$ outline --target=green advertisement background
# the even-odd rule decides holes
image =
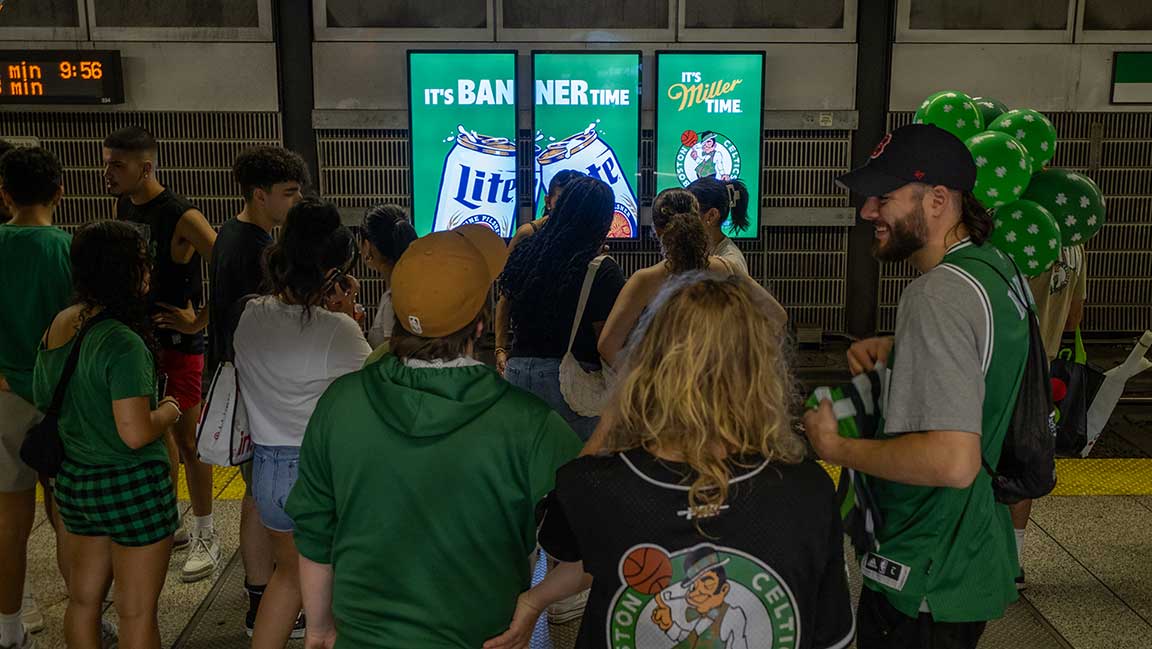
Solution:
[[[535,53],[534,58],[533,99],[534,109],[534,135],[541,132],[545,138],[535,144],[545,149],[553,137],[558,141],[584,130],[599,118],[598,131],[603,141],[611,146],[639,203],[639,156],[640,70],[641,61],[638,53]],[[535,80],[553,80],[576,79],[587,81],[590,89],[630,89],[629,106],[560,105],[535,103]],[[538,191],[533,200],[536,207],[535,213],[538,218],[543,212],[542,192]]]
[[[412,214],[416,231],[421,237],[432,230],[445,158],[452,149],[458,125],[482,135],[509,138],[513,143],[517,140],[515,69],[516,65],[515,52],[409,52],[409,98],[413,204]],[[514,103],[501,105],[424,105],[424,90],[430,88],[457,88],[459,79],[480,80],[512,80]]]
[[[697,132],[712,131],[729,138],[739,151],[741,161],[740,178],[748,187],[750,198],[748,213],[750,226],[742,233],[727,231],[728,236],[758,237],[762,143],[763,55],[756,53],[661,53],[657,53],[656,116],[656,186],[657,192],[667,188],[681,186],[677,178],[676,158],[681,146],[681,134],[688,130]],[[741,113],[708,113],[704,101],[680,111],[680,100],[669,99],[668,92],[673,85],[683,83],[694,86],[696,82],[685,82],[680,78],[683,72],[701,72],[700,83],[709,84],[715,81],[743,80],[733,91],[716,99],[741,99]]]

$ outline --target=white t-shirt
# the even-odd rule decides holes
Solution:
[[[358,324],[345,314],[314,307],[307,321],[302,319],[303,306],[285,304],[272,295],[250,300],[243,312],[234,337],[235,361],[240,389],[248,415],[253,443],[264,446],[300,446],[310,417],[321,395],[336,378],[361,368],[371,350]]]
[[[744,256],[741,251],[730,238],[724,237],[719,243],[714,246],[710,253],[711,255],[720,257],[730,263],[734,270],[738,270],[747,275],[748,274],[748,267]]]
[[[381,299],[377,312],[372,325],[367,334],[367,340],[372,348],[376,348],[391,338],[395,317],[391,299],[391,293],[389,289],[384,294]]]

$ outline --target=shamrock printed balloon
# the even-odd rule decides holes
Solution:
[[[957,91],[942,91],[932,95],[925,100],[915,114],[914,123],[935,125],[964,140],[984,130],[984,124],[979,110],[968,95]]]
[[[1060,227],[1064,246],[1073,246],[1085,243],[1103,227],[1105,218],[1105,204],[1101,190],[1090,178],[1070,170],[1059,168],[1049,168],[1034,174],[1023,197],[1045,207],[1052,213]]]
[[[986,128],[998,117],[1009,110],[1007,106],[1002,102],[996,99],[985,97],[971,97],[981,114]]]
[[[1054,156],[1057,143],[1056,131],[1050,120],[1040,112],[1030,109],[1015,109],[1006,112],[999,116],[988,126],[988,130],[1003,132],[1019,140],[1027,149],[1032,159],[1033,168],[1039,170]]]
[[[968,139],[965,143],[972,155],[977,169],[976,183],[973,192],[975,196],[985,208],[992,209],[1017,200],[1021,197],[1028,185],[1032,175],[1032,167],[1029,155],[1024,146],[1011,136],[995,131],[986,131]]]
[[[1051,213],[1040,204],[1027,200],[1019,200],[996,209],[994,213],[994,227],[989,240],[998,248],[1010,256],[1025,275],[1032,277],[1042,274],[1059,258],[1061,243],[1060,229]]]

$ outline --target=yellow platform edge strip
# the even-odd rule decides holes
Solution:
[[[1127,459],[1060,459],[1056,460],[1058,484],[1051,495],[1062,496],[1099,496],[1152,495],[1152,459],[1131,458]],[[214,483],[217,500],[238,500],[242,498],[245,488],[244,481],[237,475],[238,469],[234,467],[214,467]],[[182,470],[178,487],[179,498],[185,500],[189,497]],[[838,480],[840,468],[820,463],[834,480]],[[38,490],[37,498],[41,501],[42,495]]]

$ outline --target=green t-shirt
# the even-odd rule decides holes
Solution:
[[[32,377],[39,341],[57,313],[68,305],[72,291],[69,253],[72,236],[53,226],[17,226],[6,224],[0,226],[0,375],[4,376],[14,393],[29,402],[33,401]]]
[[[1009,279],[1016,277],[1012,262],[990,245],[976,246],[965,240],[950,248],[942,263],[910,284],[901,294],[884,417],[884,438],[937,429],[980,435],[981,454],[990,466],[997,466],[1014,407],[1029,346],[1026,306],[1010,293],[1009,286],[985,261]],[[939,622],[985,621],[998,618],[1017,596],[1014,581],[1019,569],[1008,508],[995,502],[989,474],[982,470],[967,489],[914,486],[867,477],[884,523],[877,533],[878,550],[865,557],[862,571],[868,588],[884,593],[893,606],[909,617],[927,611]],[[1017,293],[1029,300],[1027,287],[1015,280]]]
[[[535,505],[553,486],[557,469],[580,453],[581,443],[568,425],[540,399],[507,383],[492,369],[481,364],[436,368],[415,368],[389,355],[334,382],[321,398],[309,422],[300,451],[299,476],[284,507],[295,523],[294,541],[302,556],[334,567],[333,611],[338,633],[337,647],[475,648],[508,628],[518,594],[530,586],[529,556],[535,547]]]
[[[83,342],[75,371],[66,391],[59,421],[59,430],[66,454],[71,460],[88,465],[131,466],[147,461],[168,462],[167,451],[161,438],[135,451],[128,447],[119,436],[113,413],[112,402],[121,399],[144,396],[154,402],[156,387],[155,373],[152,355],[141,338],[123,323],[115,320],[105,320],[94,325]],[[75,342],[75,337],[66,344],[51,350],[42,349],[38,352],[33,381],[35,405],[43,411],[49,405],[69,354]]]

